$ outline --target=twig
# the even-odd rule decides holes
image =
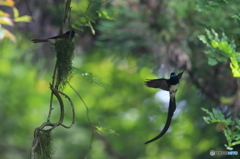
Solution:
[[[66,128],[68,128],[72,127],[72,126],[75,122],[75,112],[74,105],[69,96],[68,96],[64,93],[56,90],[57,92],[61,94],[66,98],[67,98],[70,103],[71,104],[73,117],[72,122],[70,125],[71,126],[65,126],[64,123],[63,125],[61,121],[60,125]]]
[[[87,119],[91,127],[91,134],[92,132],[91,139],[89,149],[85,158],[86,159],[87,159],[87,158],[92,147],[92,145],[94,134],[94,128],[91,121],[89,117],[89,110],[87,105],[84,101],[83,99],[78,92],[74,89],[70,83],[67,84],[74,90],[74,91],[81,100],[83,103],[86,109],[87,113],[86,112],[87,116]]]
[[[52,88],[52,86],[50,83],[50,89],[51,89],[53,94],[55,95],[59,102],[60,108],[60,112],[61,112],[59,121],[60,125],[63,121],[64,117],[64,104],[62,99],[60,95],[59,94],[60,91],[56,90],[58,89]]]
[[[52,105],[53,99],[53,91],[51,92],[50,103],[49,114],[48,115],[47,122],[50,122],[51,113],[53,109]],[[53,75],[52,77],[52,81],[51,85],[53,86],[55,83],[56,74],[57,68],[57,62],[56,62]]]

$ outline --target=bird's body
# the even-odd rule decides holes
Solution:
[[[63,39],[63,38],[67,39],[68,38],[72,40],[75,34],[75,31],[71,30],[72,31],[67,31],[66,33],[62,34],[52,37],[45,39],[33,39],[32,42],[35,43],[48,42],[53,43],[57,43],[55,42],[59,39]]]
[[[167,131],[171,123],[171,120],[173,115],[176,108],[175,96],[178,88],[178,84],[180,79],[182,76],[183,72],[177,75],[175,73],[171,73],[170,78],[171,79],[163,79],[165,78],[149,80],[145,82],[146,86],[154,88],[158,88],[167,91],[169,91],[170,99],[169,104],[168,115],[167,120],[163,129],[159,135],[152,139],[144,143],[147,144],[156,140],[163,136]]]

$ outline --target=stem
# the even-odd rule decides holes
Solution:
[[[62,99],[60,95],[59,96],[59,91],[57,89],[53,88],[52,89],[52,85],[50,85],[50,89],[51,89],[53,94],[55,95],[59,102],[60,108],[60,113],[61,111],[60,116],[60,118],[58,122],[59,123],[61,124],[63,122],[64,116],[64,104]]]
[[[51,92],[50,103],[49,114],[48,115],[47,122],[50,122],[50,119],[53,108],[52,106],[53,98],[53,91]],[[57,68],[57,62],[56,62],[53,75],[52,78],[52,83],[50,85],[54,86],[56,74]]]
[[[83,103],[86,109],[87,113],[86,112],[87,116],[87,119],[91,127],[91,134],[92,132],[91,139],[89,149],[85,158],[86,159],[87,159],[87,158],[92,147],[91,148],[92,144],[94,135],[94,128],[91,121],[89,117],[89,110],[87,105],[84,101],[83,99],[77,91],[73,88],[71,84],[68,83],[68,84],[73,90],[81,100]]]

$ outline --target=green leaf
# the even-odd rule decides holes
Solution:
[[[213,40],[212,39],[211,44],[214,48],[216,48],[220,45],[219,44],[217,41]]]
[[[107,12],[105,11],[100,11],[102,12],[98,11],[97,10],[98,15],[100,18],[104,18],[109,20],[113,20],[114,18],[109,16]]]
[[[234,149],[226,144],[223,145],[229,150],[233,150]]]
[[[227,60],[227,58],[225,57],[220,56],[216,57],[217,61],[222,62],[226,62]]]
[[[18,17],[13,20],[16,22],[28,22],[33,18],[30,16],[25,15],[25,16]]]
[[[207,0],[196,0],[197,3],[204,5],[208,5],[208,4]]]
[[[211,29],[213,36],[214,34],[214,39],[218,42],[220,42],[220,40],[218,36],[218,32],[217,34],[214,29]],[[209,39],[213,39],[213,37],[211,36],[209,36]]]
[[[206,33],[209,39],[213,39],[213,38],[210,32],[206,27],[205,29]]]
[[[224,121],[225,119],[225,118],[221,111],[217,110],[218,109],[213,109],[213,113],[216,118],[216,119]]]
[[[205,36],[204,35],[200,35],[198,36],[199,40],[200,40],[208,46],[209,46],[208,42]]]
[[[205,50],[204,53],[208,55],[215,56],[215,53],[213,51],[209,50]]]
[[[114,130],[105,128],[103,127],[97,126],[94,128],[96,128],[98,133],[101,134],[105,134],[103,133],[107,134],[118,135],[120,134],[117,134]]]
[[[236,57],[240,56],[240,53],[238,52],[233,52],[235,53],[230,53],[231,58],[232,57]]]
[[[87,21],[88,20],[84,17],[81,17],[80,19],[81,23],[85,24]]]
[[[8,13],[4,12],[1,10],[0,11],[0,16],[9,17],[10,15]]]
[[[239,65],[236,58],[230,57],[231,63],[230,62],[230,67],[232,71],[233,76],[236,77],[240,77],[240,72]]]
[[[212,58],[208,58],[208,64],[211,66],[213,66],[217,64],[218,63],[216,59]]]
[[[204,12],[208,11],[208,8],[202,5],[197,4],[195,8],[196,10],[200,12]]]
[[[208,124],[212,123],[209,121],[211,121],[209,117],[203,117],[204,121]]]
[[[224,42],[220,42],[219,47],[220,50],[224,52],[230,54],[228,53],[232,53],[233,49],[230,47],[226,41],[222,41]]]
[[[19,12],[17,8],[15,7],[13,7],[13,11],[14,17],[15,18],[19,17]]]

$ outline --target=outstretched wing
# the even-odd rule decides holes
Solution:
[[[184,72],[185,71],[182,72],[177,75],[179,81],[181,79],[182,75]]]
[[[169,86],[166,81],[168,81],[166,79],[162,78],[160,79],[156,79],[145,81],[145,85],[148,87],[157,88],[164,90],[169,91]]]

